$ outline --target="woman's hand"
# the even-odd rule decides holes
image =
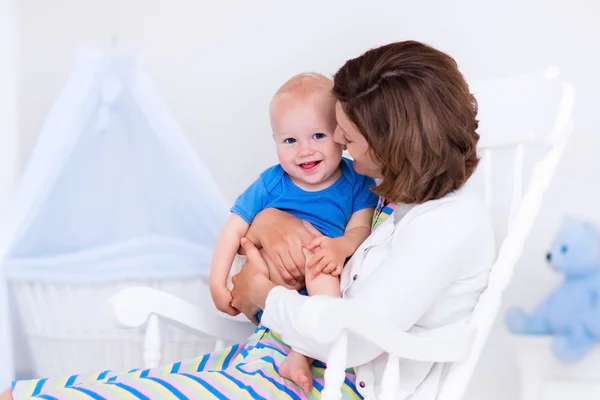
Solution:
[[[262,247],[279,270],[281,276],[288,284],[293,285],[304,276],[304,268],[306,261],[302,248],[310,245],[314,238],[323,235],[309,223],[290,214],[273,208],[267,208],[259,213],[254,219],[246,235],[249,240]]]
[[[232,299],[231,305],[236,309],[243,313],[248,319],[257,325],[256,313],[264,308],[267,296],[272,288],[277,286],[268,279],[269,274],[267,264],[256,247],[248,240],[242,237],[241,244],[246,253],[247,259],[247,263],[242,267],[241,271],[232,277],[233,287],[231,291]]]

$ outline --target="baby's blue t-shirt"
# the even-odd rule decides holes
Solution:
[[[342,174],[339,179],[327,188],[314,192],[306,191],[294,184],[279,164],[265,170],[255,182],[244,192],[237,199],[231,211],[244,219],[250,225],[255,216],[265,208],[277,208],[309,222],[322,233],[329,237],[339,237],[344,235],[345,228],[353,213],[369,207],[377,206],[378,197],[369,189],[376,184],[374,179],[356,173],[351,160],[343,158],[340,164]]]

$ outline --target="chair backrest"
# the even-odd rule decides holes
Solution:
[[[571,84],[561,79],[557,67],[552,67],[542,72],[488,81],[472,82],[470,86],[478,101],[481,139],[481,163],[471,183],[481,190],[492,218],[498,251],[496,261],[491,271],[487,288],[481,296],[472,316],[471,323],[478,331],[469,357],[466,361],[450,365],[438,396],[438,400],[457,400],[462,398],[500,308],[503,293],[512,278],[515,266],[522,252],[526,240],[541,207],[544,194],[553,176],[572,129],[572,115],[574,104],[574,90]]]

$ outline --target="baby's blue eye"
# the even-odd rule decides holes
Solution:
[[[564,244],[561,248],[561,252],[564,254],[567,253],[568,249],[569,248],[565,245]]]
[[[296,139],[292,138],[286,138],[284,141],[284,143],[289,144],[294,144],[296,141]]]
[[[313,135],[313,138],[316,139],[323,139],[326,135],[322,133],[317,133]]]

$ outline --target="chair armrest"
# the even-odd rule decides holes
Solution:
[[[115,318],[118,324],[124,327],[139,327],[145,324],[151,315],[155,315],[186,331],[202,336],[207,336],[224,341],[239,342],[245,341],[254,331],[255,326],[242,315],[235,317],[231,317],[225,314],[219,315],[216,310],[212,312],[198,307],[182,299],[159,290],[146,287],[131,287],[123,290],[111,297],[109,301]]]
[[[476,329],[465,323],[428,331],[427,334],[412,334],[400,330],[381,318],[366,310],[354,301],[345,299],[323,302],[323,306],[303,308],[300,313],[300,331],[319,343],[335,343],[345,331],[362,337],[373,343],[387,353],[403,359],[428,362],[456,362],[465,360],[469,354],[475,337]],[[313,297],[310,301],[319,300]]]

